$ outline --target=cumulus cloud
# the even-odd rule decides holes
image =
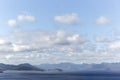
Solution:
[[[3,45],[8,44],[7,40],[1,38],[0,41],[0,45]]]
[[[76,43],[82,43],[86,41],[86,39],[82,37],[81,38],[79,34],[75,34],[67,38],[68,41]]]
[[[34,22],[36,18],[35,17],[35,16],[24,14],[20,14],[22,15],[18,15],[17,19],[12,19],[8,20],[7,24],[9,25],[7,26],[14,27],[21,25],[20,24],[20,22]]]
[[[115,42],[111,43],[108,47],[109,49],[116,50],[120,49],[120,42]]]
[[[96,36],[95,39],[96,42],[101,43],[109,43],[114,41],[116,39],[106,36],[107,37],[103,36]]]
[[[25,45],[21,45],[13,44],[12,43],[13,51],[17,52],[22,51],[20,52],[25,51],[29,50],[29,46]]]
[[[74,13],[70,14],[68,14],[57,16],[54,17],[54,20],[61,23],[68,24],[77,24],[79,22],[79,18],[78,14]]]
[[[9,25],[7,26],[14,27],[18,26],[18,22],[16,20],[12,19],[10,20],[8,20],[7,24]]]
[[[18,20],[21,21],[34,22],[35,21],[35,17],[30,15],[26,15],[22,14],[23,15],[18,15]]]
[[[103,16],[99,17],[96,21],[96,24],[103,25],[107,24],[111,21],[109,19]]]

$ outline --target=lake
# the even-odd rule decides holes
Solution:
[[[44,73],[38,72],[28,72],[22,71],[24,72],[20,71],[21,72],[17,71],[7,71],[3,73],[0,73],[0,80],[120,80],[120,74],[118,73],[110,73],[106,72],[108,73],[102,72],[98,72],[100,73],[94,72],[73,72],[67,73],[69,72],[63,73],[64,72],[60,73],[56,73],[58,72],[54,73],[48,73],[44,72],[46,73],[42,72]]]

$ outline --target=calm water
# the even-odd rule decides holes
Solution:
[[[49,74],[45,74],[47,73],[43,74],[40,73],[36,72],[38,73],[32,72],[34,73],[30,72],[31,73],[27,72],[28,73],[22,72],[6,72],[4,73],[0,73],[0,80],[120,80],[120,74],[114,74],[116,75],[112,74],[108,74],[110,75],[103,73],[104,74],[100,74],[96,73],[97,74],[93,73],[95,74],[87,73],[63,73],[57,74],[59,73]]]

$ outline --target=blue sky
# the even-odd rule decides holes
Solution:
[[[91,1],[85,0],[75,0],[77,1],[69,0],[70,1],[66,0],[67,1],[59,0],[53,1],[49,0],[41,1],[43,0],[35,1],[31,0],[27,1],[7,0],[1,0],[0,3],[1,3],[0,7],[1,15],[1,26],[7,26],[6,24],[7,20],[11,19],[15,19],[20,14],[25,12],[36,17],[36,22],[33,24],[27,24],[21,25],[21,28],[26,28],[27,30],[30,29],[34,29],[41,28],[39,29],[50,30],[52,31],[59,28],[57,27],[57,28],[53,26],[57,26],[61,25],[60,26],[60,29],[74,30],[79,32],[83,31],[89,33],[93,33],[93,30],[98,32],[98,31],[100,32],[104,30],[105,32],[108,31],[112,30],[116,27],[118,30],[119,22],[119,15],[120,11],[119,10],[120,6],[119,3],[120,1],[118,0],[114,1],[114,0],[107,1],[109,0],[97,0],[99,1],[93,0],[89,0]],[[79,15],[81,22],[82,25],[63,25],[58,23],[54,21],[53,17],[59,15],[70,14],[72,13],[76,13]],[[105,25],[102,27],[98,25],[94,24],[97,18],[99,17],[102,16],[106,17],[110,19],[112,23],[108,24],[110,25]],[[6,29],[10,30],[6,27],[1,29],[4,29],[6,32]],[[28,26],[30,27],[28,28],[27,26]],[[2,32],[4,33],[3,30]],[[25,25],[26,27],[24,27]],[[76,27],[73,27],[74,26]]]
[[[1,62],[7,63],[7,62],[16,64],[17,63],[28,62],[33,64],[46,63],[52,63],[50,62],[49,62],[51,58],[55,58],[51,60],[54,63],[66,62],[81,63],[92,63],[113,62],[120,62],[119,56],[120,56],[119,52],[120,46],[119,38],[120,32],[120,27],[119,29],[120,23],[120,4],[120,0],[0,0],[0,48]],[[20,58],[19,60],[15,60],[16,58]],[[34,61],[31,59],[35,58],[35,60]],[[96,60],[96,62],[93,61]]]

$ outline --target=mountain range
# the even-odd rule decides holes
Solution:
[[[27,63],[16,65],[6,64],[0,63],[0,69],[3,70],[18,70],[22,71],[20,70],[35,71],[120,71],[120,63],[108,63],[94,64],[81,64],[67,63],[52,64],[47,64],[33,65]]]
[[[67,63],[62,63],[58,64],[41,64],[36,67],[44,69],[46,70],[49,69],[57,69],[55,68],[62,69],[64,71],[120,71],[120,63],[108,63],[94,64],[81,64]]]
[[[29,70],[29,71],[33,70],[40,71],[44,71],[44,70],[36,67],[32,65],[27,63],[16,65],[6,64],[0,63],[0,70],[4,70],[2,71],[7,70],[21,70],[19,71],[24,70]]]

